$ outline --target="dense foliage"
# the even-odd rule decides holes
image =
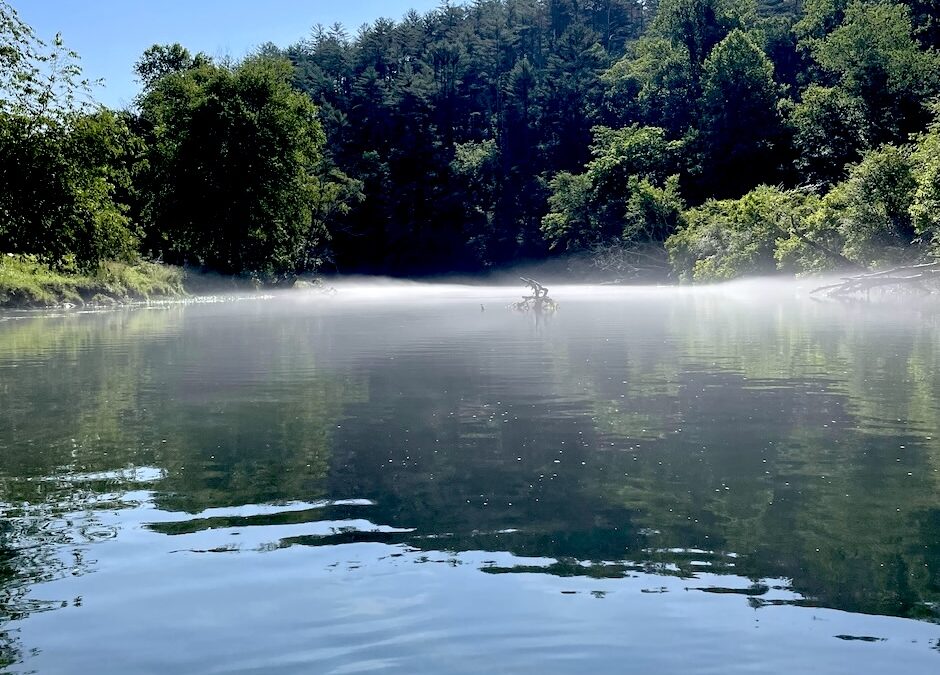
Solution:
[[[136,64],[142,90],[132,110],[116,113],[83,104],[80,72],[58,39],[48,48],[0,1],[0,251],[37,254],[55,265],[92,267],[105,258],[144,256],[274,280],[319,268],[351,272],[410,274],[465,271],[580,251],[659,250],[683,278],[706,280],[780,270],[803,272],[919,259],[940,248],[937,97],[940,92],[940,36],[934,4],[917,0],[807,0],[803,3],[740,0],[476,0],[375,22],[351,36],[340,26],[316,27],[307,39],[284,48],[268,44],[240,63],[220,63],[177,45],[155,45]]]
[[[64,48],[58,35],[51,47],[40,41],[7,4],[0,2],[0,187],[0,251],[35,254],[51,262],[83,268],[95,267],[102,258],[124,257],[135,249],[134,225],[115,196],[131,184],[125,156],[134,149],[134,140],[122,118],[109,111],[90,108],[84,98],[89,84],[81,79],[75,55]]]
[[[3,103],[0,118],[0,252],[32,254],[64,270],[93,271],[106,259],[135,259],[141,252],[156,259],[202,266],[225,273],[275,280],[315,268],[327,236],[323,214],[342,211],[342,196],[332,187],[346,178],[324,166],[323,133],[314,103],[291,87],[292,70],[289,62],[259,55],[237,64],[217,64],[178,45],[148,49],[136,67],[144,88],[133,112],[115,113],[78,99],[87,90],[73,55],[62,48],[59,38],[50,52],[7,4],[0,2]]]
[[[255,57],[233,67],[186,59],[159,77],[147,79],[145,73],[155,72],[150,58],[143,59],[137,68],[148,83],[140,100],[138,125],[146,146],[145,166],[141,171],[141,213],[146,224],[145,248],[173,262],[197,262],[226,273],[249,272],[267,278],[306,270],[324,233],[312,216],[324,137],[312,102],[290,88],[291,69],[287,62]]]

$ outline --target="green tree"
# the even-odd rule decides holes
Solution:
[[[707,162],[705,181],[711,188],[710,193],[719,196],[732,196],[740,194],[757,183],[772,181],[777,171],[777,157],[774,152],[780,144],[780,121],[777,109],[778,89],[773,77],[773,64],[744,31],[736,29],[717,45],[706,61],[704,67],[704,79],[702,128]]]
[[[926,103],[940,91],[940,55],[932,51],[922,51],[912,36],[913,27],[909,7],[884,1],[872,2],[853,1],[846,9],[844,22],[825,37],[811,42],[810,47],[814,59],[848,95],[859,98],[865,107],[874,145],[886,142],[905,142],[907,134],[923,128],[930,116]]]
[[[886,145],[865,155],[860,163],[851,168],[848,179],[834,189],[833,202],[837,210],[839,229],[845,241],[843,252],[845,256],[867,266],[906,261],[917,254],[917,249],[912,244],[916,234],[911,215],[915,192],[917,188],[910,148]]]
[[[936,0],[906,0],[906,4],[911,8],[915,36],[924,47],[929,48],[940,49],[940,2]]]
[[[14,115],[0,115],[0,183],[5,187],[0,193],[0,251],[32,254],[59,267],[75,266],[83,271],[92,270],[105,258],[134,258],[136,248],[135,228],[127,214],[127,206],[115,201],[116,191],[129,191],[131,176],[128,153],[137,142],[124,122],[108,110],[90,114],[75,113],[55,123],[47,122],[39,132],[33,126],[32,118]]]
[[[74,266],[84,271],[93,269],[106,257],[132,257],[135,243],[134,228],[127,214],[127,206],[115,200],[118,194],[128,194],[137,142],[124,120],[105,110],[96,109],[88,100],[90,85],[82,76],[77,55],[66,48],[58,35],[48,47],[6,2],[0,2],[0,252],[32,254],[59,267]]]
[[[868,122],[864,105],[861,100],[848,94],[841,87],[824,87],[813,84],[803,92],[800,102],[792,107],[788,116],[788,123],[792,130],[794,148],[797,154],[795,162],[801,181],[827,187],[845,177],[847,165],[858,161],[863,151],[869,144]]]
[[[659,243],[663,242],[677,230],[684,222],[685,203],[681,196],[678,174],[667,177],[661,187],[646,178],[635,180],[631,183],[630,195],[626,205],[624,224],[624,228],[621,234],[621,242],[626,245],[639,244],[650,242]]]
[[[927,132],[920,136],[912,157],[914,168],[915,189],[911,213],[916,234],[929,244],[935,253],[940,252],[940,120],[935,120]]]
[[[915,162],[909,148],[888,145],[868,153],[850,170],[848,178],[821,198],[811,193],[760,186],[738,200],[709,200],[702,206],[684,213],[686,224],[666,242],[672,264],[683,279],[701,281],[728,279],[752,273],[769,273],[779,269],[797,272],[818,272],[842,268],[863,268],[910,261],[918,256],[923,249],[912,242],[917,234],[911,216],[918,187]]]
[[[38,37],[30,26],[22,21],[16,11],[4,0],[0,0],[0,112],[31,118],[34,127],[57,121],[71,113],[95,107],[91,104],[91,84],[82,74],[78,54],[66,47],[60,34],[55,35],[50,45]]]
[[[814,273],[830,272],[836,269],[852,269],[857,272],[862,266],[844,256],[845,241],[842,217],[844,206],[844,197],[841,191],[833,190],[821,197],[814,195],[807,195],[799,214],[790,214],[791,226],[786,236],[782,234],[776,239],[774,256],[780,268],[797,272]]]
[[[810,48],[815,42],[825,38],[842,23],[850,0],[804,0],[802,14],[794,26],[794,32],[804,49]]]
[[[638,240],[661,240],[670,234],[669,227],[675,215],[666,215],[679,198],[677,179],[667,180],[675,171],[680,144],[668,141],[662,128],[633,125],[622,129],[595,128],[592,149],[593,158],[579,175],[563,172],[555,176],[550,183],[549,212],[542,221],[542,232],[554,249],[578,250],[614,240],[632,244]],[[656,219],[652,222],[644,222],[649,215]]]
[[[674,137],[683,135],[693,122],[694,106],[688,105],[693,97],[688,53],[683,45],[674,45],[669,39],[645,36],[631,46],[627,56],[615,63],[603,76],[606,85],[605,104],[613,121],[625,123],[635,123],[663,127]]]
[[[665,242],[672,265],[681,278],[688,281],[717,281],[730,279],[749,274],[764,274],[776,272],[778,267],[775,251],[776,242],[798,224],[806,210],[805,196],[767,186],[759,186],[739,199],[733,200],[709,200],[701,206],[686,212],[684,225]]]
[[[750,33],[752,37],[773,64],[775,80],[782,89],[789,93],[797,90],[801,84],[801,78],[805,68],[804,57],[799,48],[798,40],[794,32],[795,16],[776,16],[758,21],[755,29]]]
[[[566,250],[576,250],[585,248],[604,239],[603,233],[598,232],[593,214],[592,191],[590,176],[585,173],[575,175],[568,172],[561,172],[553,177],[549,185],[551,192],[548,199],[549,211],[542,220],[542,232],[553,248],[560,245]]]
[[[324,225],[314,212],[324,213],[317,201],[326,196],[317,178],[322,166],[324,137],[314,104],[290,87],[292,72],[288,62],[256,56],[234,66],[203,63],[184,70],[173,70],[155,80],[140,98],[141,120],[148,140],[145,215],[148,225],[147,242],[154,252],[169,260],[194,262],[225,273],[248,274],[269,279],[304,271],[315,257],[310,248],[325,238]]]
[[[756,7],[754,2],[747,0],[663,0],[659,4],[653,27],[654,32],[672,41],[674,45],[682,47],[688,59],[688,68],[691,91],[694,100],[701,92],[703,65],[713,49],[734,28],[745,26],[754,19]]]
[[[478,264],[486,265],[487,261],[492,259],[490,247],[497,244],[497,238],[494,229],[495,213],[493,209],[500,180],[500,160],[498,144],[493,138],[478,142],[469,142],[457,145],[451,168],[458,178],[458,185],[461,193],[459,197],[470,212],[466,219],[464,235]]]
[[[209,64],[209,58],[201,53],[194,56],[178,42],[171,45],[164,45],[156,44],[147,49],[135,65],[134,70],[138,76],[144,89],[150,89],[161,78],[173,73],[178,73]]]
[[[563,169],[574,169],[586,160],[591,139],[591,129],[602,100],[601,76],[610,63],[608,56],[599,42],[597,34],[581,23],[573,23],[561,36],[547,60],[545,77],[541,79],[538,98],[541,110],[542,139],[546,150],[553,159],[552,164]]]

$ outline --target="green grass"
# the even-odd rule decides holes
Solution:
[[[113,261],[103,263],[96,272],[89,274],[68,273],[56,270],[30,256],[0,254],[0,307],[49,307],[69,303],[74,305],[97,304],[101,305],[144,300],[160,297],[173,297],[185,295],[184,272],[181,268],[148,262],[131,264]]]

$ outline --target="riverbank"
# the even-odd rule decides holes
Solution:
[[[102,263],[98,270],[91,274],[66,273],[55,270],[31,257],[6,254],[0,256],[0,308],[35,308],[73,306],[108,306],[129,302],[165,298],[183,297],[188,294],[184,284],[186,273],[179,267],[143,261],[133,264],[111,261]]]

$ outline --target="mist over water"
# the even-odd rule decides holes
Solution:
[[[560,309],[539,315],[508,309],[528,291],[519,282],[484,285],[362,280],[332,281],[336,293],[301,289],[227,302],[187,303],[94,313],[21,314],[0,324],[0,648],[11,672],[577,672],[936,672],[940,662],[940,320],[932,305],[883,302],[843,304],[809,298],[818,281],[749,280],[709,288],[573,286],[542,278]]]

